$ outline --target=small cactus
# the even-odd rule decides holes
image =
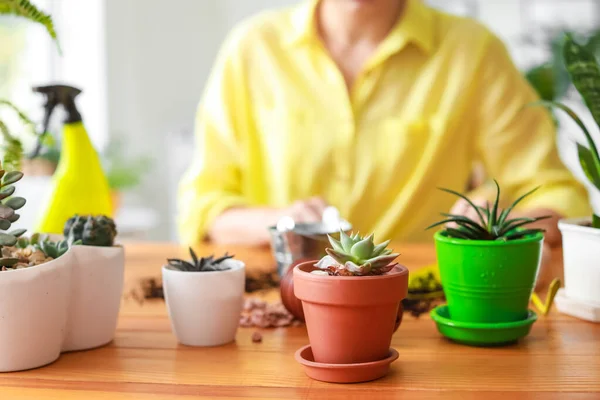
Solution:
[[[114,241],[117,234],[116,226],[114,222],[111,218],[104,216],[83,216],[75,215],[66,222],[64,230],[64,235],[68,242],[72,244],[79,242],[84,245],[93,246],[100,246],[109,247],[114,245]]]

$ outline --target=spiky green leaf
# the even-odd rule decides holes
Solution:
[[[344,252],[349,253],[350,253],[352,247],[354,243],[353,239],[349,236],[343,231],[341,229],[340,234],[340,242],[343,248]]]
[[[348,261],[354,261],[354,258],[349,254],[341,252],[339,252],[335,250],[327,248],[326,253],[334,259],[340,264],[342,265],[344,264]]]
[[[459,197],[463,199],[475,210],[478,215],[480,219],[482,224],[485,225],[486,223],[478,207],[466,196],[456,191],[444,188],[440,188],[438,189],[451,194],[452,194]]]
[[[329,235],[327,235],[329,241],[334,250],[342,252],[344,251],[342,244],[337,240],[331,236]]]
[[[387,240],[375,246],[372,253],[374,255],[372,256],[377,256],[381,255],[387,250],[389,250],[391,253],[391,250],[385,248],[389,245],[390,241],[391,240]]]

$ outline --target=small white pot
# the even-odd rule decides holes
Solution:
[[[62,351],[71,351],[95,348],[107,344],[113,340],[116,329],[124,282],[124,250],[122,246],[106,247],[84,246],[73,246],[72,251],[75,259],[73,271],[71,298],[67,331]]]
[[[196,346],[216,346],[232,342],[235,338],[243,303],[243,299],[245,283],[245,266],[243,262],[236,260],[228,259],[223,262],[229,266],[230,270],[209,272],[183,272],[164,265],[162,272],[164,293],[172,328],[179,342],[185,345]]]
[[[562,232],[563,244],[564,264],[565,294],[569,299],[591,305],[600,307],[600,292],[599,288],[600,280],[600,229],[582,226],[581,224],[592,221],[590,218],[559,220],[559,228]]]
[[[56,360],[61,352],[68,320],[68,310],[70,299],[73,255],[71,250],[57,259],[39,266],[16,270],[0,272],[0,372],[15,371],[36,368],[50,363]]]

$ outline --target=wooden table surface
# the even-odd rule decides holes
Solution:
[[[297,349],[308,343],[305,327],[270,329],[262,330],[263,343],[252,343],[251,338],[254,328],[239,329],[235,343],[215,348],[195,348],[178,345],[172,333],[163,300],[154,300],[140,305],[132,300],[124,300],[115,341],[100,349],[65,354],[54,364],[39,369],[15,373],[0,374],[0,399],[90,399],[230,399],[253,398],[286,399],[441,399],[600,399],[600,326],[562,315],[553,310],[549,316],[540,318],[533,328],[530,336],[518,344],[501,348],[473,348],[455,344],[441,337],[427,315],[419,319],[406,315],[401,327],[394,336],[392,344],[400,353],[388,376],[375,382],[350,385],[340,385],[317,382],[307,377],[293,356]],[[142,277],[159,275],[165,257],[183,255],[182,250],[173,245],[159,244],[127,244],[126,287],[131,287]],[[402,253],[401,261],[410,268],[417,268],[435,261],[433,247],[424,245],[393,246]],[[271,269],[274,263],[268,250],[236,248],[234,252],[238,258],[246,261],[249,269]],[[559,268],[561,256],[559,252],[553,254],[553,268]],[[273,291],[266,296],[276,300],[278,294]]]

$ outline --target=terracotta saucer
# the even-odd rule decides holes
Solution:
[[[299,349],[295,354],[295,359],[304,366],[306,374],[313,379],[325,382],[334,383],[354,383],[370,381],[380,378],[386,375],[389,369],[390,364],[400,356],[395,349],[390,348],[389,355],[384,359],[373,362],[353,364],[328,364],[315,362],[312,352],[311,346],[307,345]]]

